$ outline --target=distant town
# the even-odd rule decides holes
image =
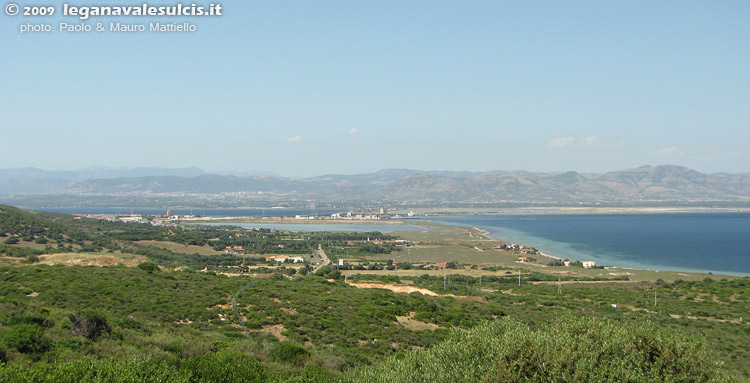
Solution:
[[[104,220],[113,222],[117,221],[134,223],[149,224],[156,226],[175,226],[186,221],[218,221],[252,219],[294,221],[328,221],[335,220],[358,221],[368,221],[417,218],[417,215],[412,211],[405,214],[389,214],[387,206],[381,206],[377,213],[369,212],[356,212],[350,211],[323,215],[315,214],[307,215],[281,216],[264,216],[232,217],[212,217],[190,214],[176,214],[171,210],[166,210],[165,214],[161,215],[132,214],[73,214],[77,217],[81,217]]]

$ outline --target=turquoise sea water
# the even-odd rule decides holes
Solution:
[[[548,215],[519,215],[473,216],[430,218],[435,221],[484,229],[494,238],[532,246],[547,254],[575,260],[592,260],[602,265],[660,270],[707,272],[738,275],[750,275],[750,214],[738,213],[681,213],[677,214]]]

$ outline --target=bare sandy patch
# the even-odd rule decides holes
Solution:
[[[677,314],[669,314],[671,318],[676,319],[680,319],[684,318],[692,320],[706,320],[711,322],[730,323],[741,324],[746,323],[750,323],[750,322],[744,322],[743,318],[735,319],[725,319],[713,317],[688,316]]]
[[[432,330],[433,331],[441,327],[439,325],[415,320],[413,318],[416,314],[416,312],[410,312],[405,316],[397,316],[397,322],[406,328],[413,331]]]
[[[415,292],[430,296],[445,297],[449,297],[457,299],[470,300],[480,302],[487,302],[486,298],[475,296],[459,296],[451,294],[439,294],[428,289],[411,286],[405,286],[388,284],[372,283],[357,283],[347,282],[347,284],[357,288],[373,288],[386,289],[398,293],[404,293],[409,294]]]
[[[130,267],[136,266],[148,260],[142,255],[129,254],[95,253],[59,253],[55,254],[40,255],[39,258],[40,263],[50,265],[83,266],[115,266],[119,264]]]
[[[631,305],[617,305],[620,307],[628,309],[632,311],[641,311],[646,312],[650,314],[657,314],[657,312],[643,308],[636,307]]]
[[[280,342],[289,339],[280,333],[286,330],[282,324],[273,325],[261,328],[262,329],[248,330],[251,332],[261,332],[265,333],[270,334],[276,337]]]
[[[424,295],[433,296],[438,296],[440,295],[428,289],[411,286],[399,286],[390,284],[368,283],[357,283],[347,282],[347,284],[357,288],[374,288],[385,289],[390,290],[397,293],[404,293],[409,294],[414,292],[418,292]]]
[[[296,309],[291,308],[281,307],[280,310],[286,313],[291,315],[295,315],[298,313]]]

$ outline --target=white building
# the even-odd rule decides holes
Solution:
[[[596,266],[596,263],[593,261],[583,261],[582,263],[583,267],[587,269],[592,268]]]

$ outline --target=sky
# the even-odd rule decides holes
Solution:
[[[285,176],[368,173],[387,168],[482,171],[504,170],[601,172],[672,163],[704,172],[750,172],[750,1],[445,1],[433,0],[387,1],[281,1],[197,0],[187,4],[222,4],[221,17],[92,17],[87,20],[62,15],[62,2],[55,2],[56,13],[50,17],[0,14],[0,168],[35,167],[48,170],[70,170],[91,167],[196,167],[213,172],[270,172]],[[59,32],[60,22],[71,25],[119,22],[123,24],[192,23],[196,32]],[[81,1],[69,5],[175,5],[178,1]],[[54,32],[20,33],[22,24],[52,24]],[[21,7],[40,3],[18,0]]]

